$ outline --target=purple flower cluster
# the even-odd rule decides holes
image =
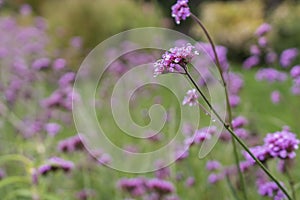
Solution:
[[[296,138],[296,135],[288,130],[284,130],[269,134],[265,137],[264,142],[267,149],[271,157],[277,157],[283,159],[292,159],[296,157],[295,149],[296,151],[299,147],[299,145],[300,141]]]
[[[235,73],[232,72],[228,73],[224,73],[223,75],[225,80],[227,84],[229,96],[229,102],[232,107],[235,107],[239,105],[241,101],[239,94],[240,92],[244,86],[244,81],[240,75],[239,75]]]
[[[278,104],[281,100],[281,93],[280,92],[276,90],[277,91],[273,91],[271,94],[271,100],[273,103],[274,104]]]
[[[47,175],[49,172],[54,171],[52,172],[59,170],[63,170],[64,172],[68,172],[74,169],[75,166],[73,162],[65,160],[61,158],[57,157],[53,157],[47,160],[46,164],[41,165],[38,169],[38,174],[41,175]]]
[[[222,72],[227,72],[229,68],[229,65],[227,57],[227,53],[228,51],[226,47],[218,45],[219,46],[215,46],[215,49],[219,59],[220,65],[222,69]],[[212,44],[200,42],[195,45],[196,48],[201,52],[203,51],[208,54],[211,59],[216,63],[216,59],[211,45]]]
[[[184,98],[183,103],[181,104],[185,105],[188,104],[190,106],[194,106],[198,105],[198,101],[199,95],[197,93],[196,89],[191,89],[193,90],[188,90],[188,91],[185,97]]]
[[[195,47],[190,44],[187,44],[181,47],[175,47],[166,52],[162,55],[162,59],[159,60],[154,63],[154,75],[155,77],[161,74],[167,73],[170,72],[181,72],[183,67],[186,67],[187,64],[189,64],[194,56],[198,55],[198,53],[195,49]]]
[[[282,200],[286,198],[286,197],[282,191],[280,190],[275,182],[264,182],[262,183],[258,183],[258,193],[262,196],[266,196],[274,199],[275,200]]]
[[[272,30],[272,26],[271,25],[267,23],[264,23],[258,27],[255,33],[256,35],[256,36],[260,37],[263,36]]]
[[[80,150],[84,149],[84,146],[82,141],[84,138],[82,134],[78,134],[76,135],[63,140],[58,143],[57,149],[62,152],[72,152],[76,150]]]
[[[120,179],[117,184],[118,188],[128,193],[133,197],[142,197],[151,199],[155,196],[158,199],[162,199],[163,196],[165,200],[167,198],[171,196],[168,196],[172,194],[175,192],[175,188],[173,184],[171,182],[157,178],[147,179],[143,177],[139,177],[135,178],[128,178]]]
[[[293,79],[293,85],[291,89],[292,93],[295,95],[300,95],[300,65],[297,65],[295,66],[291,69],[290,74]]]
[[[211,139],[212,135],[216,133],[217,128],[215,126],[211,126],[209,127],[205,127],[201,129],[195,131],[194,135],[190,137],[187,137],[184,142],[185,142],[185,145],[189,146],[195,144],[199,144],[206,140],[207,140]]]
[[[250,69],[256,66],[260,63],[260,58],[256,55],[254,55],[250,57],[245,60],[243,64],[243,68],[248,69]]]
[[[288,159],[294,159],[296,156],[296,152],[294,152],[298,149],[300,141],[296,138],[296,135],[285,128],[283,128],[283,130],[273,133],[269,133],[264,139],[264,145],[260,146],[256,146],[249,149],[254,155],[257,158],[261,161],[264,162],[271,158]],[[244,156],[247,161],[253,165],[255,162],[253,158],[246,152],[244,152]]]
[[[256,78],[258,81],[262,81],[264,80],[272,83],[273,82],[277,82],[275,81],[281,82],[285,81],[287,78],[287,74],[283,72],[281,72],[275,69],[271,68],[263,68],[265,69],[260,69],[256,74]]]
[[[177,0],[177,3],[173,5],[171,9],[172,9],[172,17],[174,17],[177,24],[180,24],[180,21],[183,20],[187,20],[185,19],[191,15],[190,9],[188,5],[188,1],[190,0]]]
[[[212,171],[219,170],[222,166],[219,161],[213,160],[209,160],[206,164],[206,168],[208,171]]]
[[[299,53],[299,50],[296,48],[289,48],[291,49],[287,49],[282,52],[280,58],[280,63],[282,67],[286,68],[292,65],[293,61],[295,60]]]
[[[277,55],[271,47],[269,46],[268,39],[266,36],[272,29],[271,25],[266,23],[265,23],[260,26],[257,29],[255,33],[256,39],[256,44],[250,46],[250,57],[249,57],[245,60],[243,64],[243,68],[247,69],[251,69],[252,68],[259,65],[263,65],[267,64],[268,65],[274,64],[277,60]]]

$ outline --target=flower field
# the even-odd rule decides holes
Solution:
[[[265,20],[257,26],[246,46],[246,53],[231,55],[230,48],[213,40],[214,30],[209,30],[195,11],[194,4],[188,0],[173,0],[165,18],[159,19],[163,14],[162,4],[158,1],[148,2],[124,1],[122,6],[142,9],[153,21],[140,18],[136,25],[131,13],[121,12],[117,4],[111,5],[116,15],[115,26],[110,30],[85,31],[84,27],[94,27],[91,12],[96,12],[96,4],[74,3],[68,12],[75,16],[79,13],[86,11],[85,23],[70,28],[70,24],[60,27],[56,17],[46,17],[48,1],[40,5],[34,1],[0,1],[0,199],[7,200],[107,200],[113,199],[160,200],[220,199],[249,200],[255,199],[295,200],[300,198],[299,144],[300,132],[299,118],[300,114],[300,46],[294,45],[279,51],[272,40],[275,28],[272,22]],[[188,29],[185,23],[197,28],[202,35],[201,40],[170,29],[175,28]],[[112,35],[98,44],[98,40],[93,41],[99,32]],[[125,20],[130,15],[131,23]],[[99,5],[105,3],[100,0]]]

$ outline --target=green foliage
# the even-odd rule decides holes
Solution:
[[[86,1],[78,0],[55,0],[51,1],[48,1],[43,5],[42,12],[46,19],[49,21],[51,29],[57,34],[59,34],[60,38],[57,42],[63,47],[69,40],[69,38],[77,35],[82,37],[85,47],[92,48],[100,42],[113,35],[126,30],[133,28],[149,26],[156,26],[160,25],[160,12],[151,4],[137,2],[129,0],[84,0]]]
[[[261,1],[255,1],[252,0],[248,1],[219,2],[205,3],[201,7],[200,14],[203,22],[210,32],[214,40],[219,44],[224,45],[232,51],[239,53],[242,51],[247,51],[248,49],[246,44],[251,40],[256,29],[263,21],[263,6]],[[198,35],[202,34],[201,30],[196,26],[193,28],[194,32]]]
[[[271,16],[272,25],[274,26],[273,32],[273,36],[272,38],[274,47],[277,51],[281,51],[287,48],[295,47],[300,48],[300,28],[299,24],[300,18],[300,4],[289,3],[285,3],[283,4],[277,8]]]

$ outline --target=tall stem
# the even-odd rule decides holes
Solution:
[[[200,89],[187,70],[186,67],[183,67],[184,70],[186,75],[200,94],[203,99],[207,105],[212,111],[217,118],[223,125],[226,129],[231,135],[243,148],[256,162],[259,166],[277,185],[283,192],[289,200],[293,200],[292,199],[289,194],[286,190],[280,183],[276,177],[271,174],[271,173],[258,158],[256,158],[254,154],[250,151],[246,144],[236,135],[232,129],[220,116],[217,112],[212,106],[204,94]]]
[[[217,67],[219,71],[219,73],[221,77],[222,83],[225,89],[226,105],[228,117],[228,121],[227,122],[231,129],[232,127],[232,114],[231,107],[229,101],[228,91],[226,82],[224,78],[223,73],[218,56],[215,45],[208,31],[199,19],[195,15],[191,13],[191,17],[196,21],[199,26],[200,26],[208,40],[211,45],[214,55]],[[240,180],[243,193],[244,199],[247,200],[247,195],[246,191],[245,182],[239,163],[240,163],[239,158],[237,146],[235,141],[233,137],[232,136],[231,140],[233,148],[236,166],[238,170],[239,178]]]
[[[286,166],[286,174],[291,188],[293,199],[296,200],[296,197],[295,184],[291,175],[289,171],[288,166]]]

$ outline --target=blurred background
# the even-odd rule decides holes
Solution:
[[[177,25],[171,15],[171,7],[177,0],[0,0],[0,122],[0,198],[11,199],[55,200],[118,199],[132,199],[125,191],[119,190],[118,181],[125,177],[136,177],[136,175],[119,172],[105,167],[102,163],[109,162],[109,155],[101,153],[98,160],[93,158],[83,149],[77,134],[72,117],[71,93],[76,71],[86,56],[96,45],[115,34],[134,28],[143,27],[164,27],[176,30],[189,35],[196,40],[202,41],[206,40],[200,29],[190,18]],[[300,48],[300,0],[190,0],[189,4],[191,9],[205,24],[216,44],[227,47],[222,53],[226,64],[228,59],[231,73],[229,77],[239,90],[235,94],[237,102],[233,111],[234,116],[245,115],[249,121],[244,132],[246,143],[252,146],[262,144],[263,138],[267,133],[278,131],[287,124],[295,133],[300,133],[299,118],[300,73],[291,78],[288,67],[283,67],[277,62],[270,63],[263,62],[254,64],[255,68],[248,70],[242,68],[245,59],[258,56],[249,50],[254,43],[257,48],[258,37],[254,34],[261,24],[268,23],[272,26],[272,31],[260,38],[267,39],[267,47],[259,47],[262,53],[261,57],[264,61],[266,53],[275,53],[275,61],[286,48]],[[224,166],[223,171],[232,169],[234,161],[231,147],[227,134],[205,160],[198,160],[198,147],[191,150],[185,162],[179,162],[159,172],[167,171],[166,179],[176,187],[176,191],[164,199],[172,200],[173,194],[185,200],[200,199],[234,199],[231,185],[238,189],[240,185],[236,174],[219,184],[216,175],[205,170],[206,163],[211,160],[219,160]],[[137,54],[126,55],[113,65],[112,76],[103,87],[105,91],[100,91],[97,107],[101,112],[106,128],[112,132],[113,141],[134,152],[138,148],[159,147],[167,142],[158,137],[139,143],[132,139],[126,140],[118,136],[121,132],[113,121],[108,109],[101,104],[108,99],[115,80],[132,65],[148,62],[153,62],[161,57],[161,52],[132,52]],[[168,107],[180,106],[181,102],[175,101],[171,92],[162,92],[153,88],[140,92],[140,97],[132,103],[133,116],[142,126],[150,121],[146,111],[153,104],[159,102]],[[37,171],[49,163],[49,157],[59,156],[71,162],[67,163],[74,172],[65,174],[66,170],[51,174],[41,173],[37,182]],[[254,170],[245,176],[249,185],[249,199],[263,199],[256,193]],[[277,171],[277,162],[271,160],[270,169],[282,180],[286,180],[284,174]],[[287,53],[296,52],[290,60],[289,67],[299,62],[298,49],[293,49]],[[299,167],[291,170],[294,180],[300,180]],[[141,175],[150,178],[159,177],[156,172]],[[274,71],[264,72],[258,70],[267,67]],[[195,133],[188,126],[186,132]],[[73,148],[67,146],[75,141]],[[296,85],[293,92],[291,88],[292,84]],[[259,73],[264,78],[256,78]],[[223,152],[230,152],[225,157]],[[299,159],[295,163],[299,166]]]
[[[33,15],[39,15],[46,19],[49,26],[49,31],[55,39],[53,45],[60,47],[64,47],[71,37],[78,36],[82,38],[85,50],[93,48],[100,42],[113,35],[125,30],[138,27],[153,26],[168,27],[189,34],[197,39],[201,39],[201,32],[189,19],[178,27],[170,16],[170,8],[174,1],[170,0],[163,1],[153,0],[117,0],[113,1],[107,0],[88,0],[84,1],[76,0],[45,0],[41,1],[37,0],[11,0],[5,2],[1,8],[1,15],[7,15],[19,11],[20,6],[24,4],[29,4],[33,10]],[[190,6],[193,12],[199,16],[210,31],[217,44],[224,45],[229,49],[229,58],[234,60],[241,61],[247,56],[249,45],[253,39],[253,35],[257,27],[264,22],[270,23],[273,27],[271,41],[276,51],[281,51],[286,48],[291,46],[300,47],[300,39],[298,36],[300,32],[300,27],[298,24],[300,17],[300,6],[297,0],[224,0],[195,0],[190,2]]]

